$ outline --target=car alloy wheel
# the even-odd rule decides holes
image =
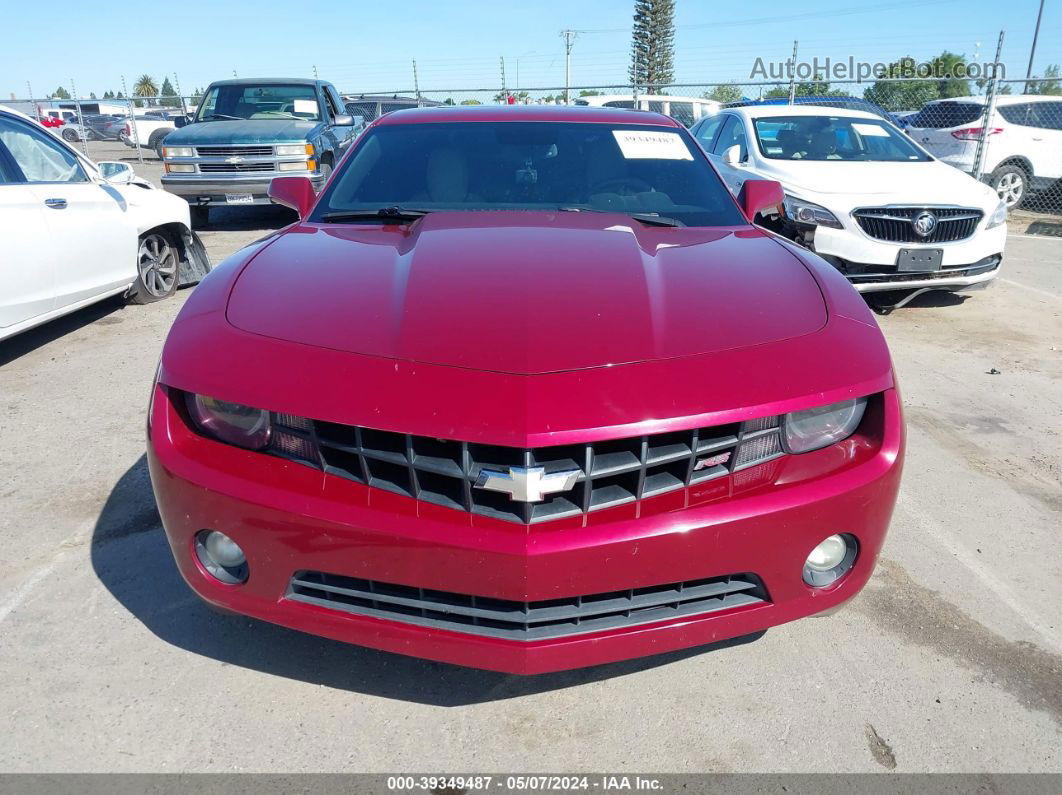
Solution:
[[[1024,192],[1025,182],[1021,174],[1015,171],[1008,171],[999,178],[995,186],[995,189],[1001,200],[1005,202],[1008,208],[1017,206],[1020,202]]]
[[[178,269],[178,260],[176,252],[167,240],[161,234],[149,234],[142,239],[138,254],[138,268],[142,284],[153,298],[164,298],[172,292]]]

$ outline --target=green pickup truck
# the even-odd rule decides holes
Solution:
[[[185,199],[190,204],[193,224],[200,225],[207,223],[211,206],[270,204],[268,185],[274,176],[309,176],[318,190],[363,125],[363,120],[347,114],[336,88],[326,81],[305,79],[234,79],[213,82],[204,94],[191,121],[167,135],[163,148],[164,174],[162,181],[164,189]]]

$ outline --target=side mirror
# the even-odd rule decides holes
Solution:
[[[722,157],[723,162],[728,165],[735,166],[739,166],[744,160],[742,153],[742,147],[738,143],[724,150]]]
[[[291,176],[289,177],[276,177],[271,180],[268,190],[268,195],[273,201],[296,211],[301,219],[305,218],[313,206],[316,196],[311,180],[303,176]]]
[[[354,117],[348,114],[337,114],[334,119],[334,124],[337,126],[353,126],[355,122]]]
[[[173,121],[175,128],[182,128],[188,124],[188,118],[182,114],[174,117]]]
[[[757,215],[766,210],[775,209],[780,212],[785,198],[784,190],[781,183],[772,180],[750,179],[745,181],[738,196],[738,200],[743,209],[746,218],[752,223]]]
[[[96,164],[103,179],[109,183],[114,184],[128,184],[135,179],[135,174],[131,166],[127,163],[115,161],[104,161]]]

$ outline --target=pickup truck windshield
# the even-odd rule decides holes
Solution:
[[[623,213],[646,223],[693,226],[726,226],[746,223],[721,180],[685,132],[669,127],[596,123],[481,121],[382,125],[369,131],[329,184],[310,221],[371,222],[374,211],[399,219],[438,210],[522,210]]]
[[[257,85],[235,84],[215,86],[209,89],[196,115],[196,121],[294,119],[313,121],[321,120],[315,88],[310,85],[265,84]]]
[[[893,162],[926,161],[931,159],[915,146],[902,134],[886,122],[862,117],[828,116],[801,116],[764,117],[754,121],[757,140],[763,156],[770,159],[826,161],[870,161]]]

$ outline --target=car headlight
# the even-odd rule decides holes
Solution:
[[[305,143],[307,144],[285,144],[276,146],[276,154],[280,156],[292,156],[303,155],[312,156],[314,153],[313,144]]]
[[[792,453],[803,453],[823,448],[845,439],[856,431],[863,416],[867,401],[865,397],[786,414],[783,420],[783,435],[786,451]]]
[[[313,161],[295,161],[293,162],[281,162],[277,164],[277,171],[306,171],[312,167],[308,164]]]
[[[829,227],[838,229],[843,228],[838,219],[828,210],[822,206],[786,195],[784,201],[785,216],[794,221],[804,224]]]
[[[272,433],[270,412],[201,395],[187,393],[185,397],[188,410],[193,422],[200,431],[221,441],[248,449],[259,450],[267,447]]]
[[[165,158],[182,157],[195,157],[194,147],[163,147],[163,153]]]
[[[1005,223],[1007,219],[1007,206],[1005,201],[1000,201],[996,208],[990,216],[985,228],[990,229],[1001,225]]]

